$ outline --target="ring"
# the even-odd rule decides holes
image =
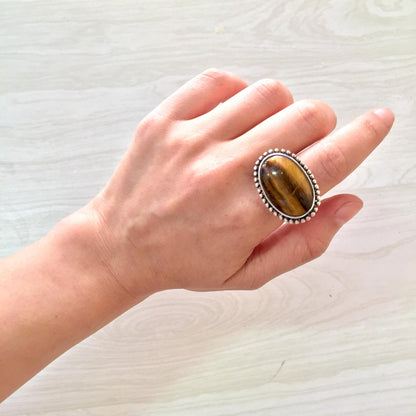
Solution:
[[[267,208],[276,216],[285,222],[296,224],[303,223],[315,216],[321,202],[319,187],[315,178],[310,169],[298,158],[296,154],[284,149],[270,149],[259,157],[254,166],[254,180],[259,194]]]

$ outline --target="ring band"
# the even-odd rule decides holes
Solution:
[[[320,193],[318,184],[311,171],[294,153],[284,149],[270,149],[259,157],[254,166],[254,180],[259,194],[269,211],[282,220],[294,224],[303,223],[315,216],[320,204]]]

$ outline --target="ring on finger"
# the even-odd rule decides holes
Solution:
[[[303,223],[315,216],[320,204],[320,194],[319,187],[315,178],[310,169],[293,153],[288,150],[282,149],[270,149],[259,157],[254,166],[254,180],[260,196],[266,206],[274,215],[279,217],[283,221],[295,224]]]

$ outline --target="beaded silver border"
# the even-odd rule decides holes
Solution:
[[[270,149],[259,157],[254,166],[254,178],[255,186],[257,187],[259,195],[270,212],[271,212],[285,222],[293,224],[305,223],[306,221],[310,221],[316,214],[321,203],[320,192],[319,187],[315,178],[310,169],[298,158],[296,154],[288,150],[275,148],[277,149]],[[285,156],[295,162],[304,173],[305,173],[309,180],[313,191],[313,203],[308,212],[301,216],[296,217],[285,214],[272,204],[265,193],[260,178],[260,171],[262,164],[270,158],[277,155]]]

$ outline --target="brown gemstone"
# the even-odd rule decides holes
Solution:
[[[307,174],[304,170],[293,158],[288,155],[274,155],[262,162],[259,173],[259,178],[264,193],[270,204],[282,214],[291,217],[299,218],[310,212],[314,204],[315,192],[311,182]]]

